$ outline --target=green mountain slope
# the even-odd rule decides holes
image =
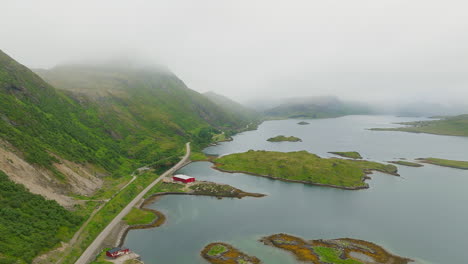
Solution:
[[[77,205],[78,211],[69,212],[54,201],[47,200],[29,191],[47,196],[48,190],[73,202],[60,204],[74,205],[72,197],[96,196],[92,199],[107,199],[124,184],[133,170],[144,165],[166,166],[177,161],[186,141],[191,141],[194,149],[200,149],[212,141],[214,134],[243,130],[249,122],[239,114],[227,112],[202,95],[187,88],[183,82],[170,72],[155,68],[147,68],[104,66],[77,66],[61,67],[48,71],[38,71],[60,89],[54,87],[30,70],[0,51],[0,165],[0,184],[8,189],[0,190],[0,245],[0,263],[30,263],[32,258],[56,246],[58,242],[68,240],[83,220],[83,215],[89,215],[96,203],[90,202],[84,207]],[[88,193],[75,192],[76,185],[84,185],[83,189],[90,189]],[[103,182],[105,188],[96,193],[96,182]],[[12,182],[11,179],[23,183],[27,188]],[[35,222],[28,228],[24,221]],[[15,217],[21,217],[21,221],[11,221]],[[52,195],[49,199],[61,200]],[[14,200],[23,202],[18,205]]]
[[[117,170],[122,162],[121,150],[117,142],[108,135],[107,131],[108,127],[99,120],[95,112],[90,109],[83,108],[79,103],[52,87],[27,68],[19,64],[4,53],[0,51],[0,115],[0,138],[9,142],[19,149],[24,154],[26,161],[52,169],[52,164],[58,160],[51,153],[56,154],[68,160],[80,162],[88,161],[99,165],[111,171]]]
[[[107,123],[112,129],[114,137],[122,141],[124,148],[128,150],[130,156],[148,162],[163,156],[169,155],[172,150],[189,140],[195,143],[195,149],[211,141],[212,135],[221,131],[234,132],[244,128],[249,122],[243,115],[221,108],[202,95],[186,87],[184,83],[174,75],[166,70],[154,67],[111,66],[103,64],[98,66],[83,65],[63,66],[48,70],[37,71],[43,78],[58,88],[67,90],[71,97],[87,102],[86,107],[99,113],[99,117]]]
[[[326,118],[343,116],[353,114],[366,114],[370,113],[369,108],[363,105],[355,103],[344,102],[335,97],[312,97],[298,99],[300,98],[291,99],[280,105],[264,111],[265,116],[272,119],[299,118]]]
[[[214,103],[229,113],[234,113],[240,116],[245,120],[250,120],[254,123],[260,121],[261,117],[260,113],[259,113],[254,110],[247,107],[222,95],[210,91],[202,94],[209,99]]]

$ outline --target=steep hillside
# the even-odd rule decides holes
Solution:
[[[256,111],[245,106],[222,95],[210,91],[202,94],[209,99],[214,103],[229,113],[234,113],[240,116],[245,120],[250,120],[254,123],[260,121],[261,117],[260,113],[256,112]]]
[[[344,102],[335,97],[311,97],[307,98],[299,98],[289,99],[280,105],[264,111],[264,114],[269,118],[275,119],[294,118],[325,118],[336,117],[353,114],[366,114],[370,113],[369,107],[356,103]]]
[[[166,156],[178,146],[189,140],[195,143],[195,149],[211,141],[212,135],[221,131],[228,132],[238,131],[246,126],[250,122],[243,115],[223,109],[202,95],[186,87],[184,83],[173,74],[164,69],[149,66],[141,67],[102,65],[85,65],[63,66],[47,70],[37,71],[42,77],[57,88],[67,90],[69,95],[79,101],[84,101],[87,108],[97,112],[100,118],[111,128],[113,137],[122,141],[123,147],[128,150],[130,156],[150,163],[157,157]]]
[[[177,161],[186,141],[191,141],[194,148],[201,148],[211,142],[214,134],[242,130],[249,122],[240,115],[227,112],[200,94],[187,88],[177,77],[165,70],[150,68],[103,66],[78,66],[62,67],[40,73],[62,89],[57,89],[27,68],[0,51],[0,172],[0,185],[6,188],[0,190],[0,246],[0,263],[28,263],[36,256],[56,246],[59,241],[67,241],[98,203],[110,198],[130,179],[131,172],[141,166],[151,165],[160,170]],[[131,188],[145,180],[143,176],[138,176]],[[127,188],[119,194],[136,195],[136,190],[127,192]],[[100,226],[93,229],[94,234],[99,233]],[[86,202],[79,199],[100,200]],[[67,212],[62,206],[72,210]],[[21,217],[21,221],[13,220]]]

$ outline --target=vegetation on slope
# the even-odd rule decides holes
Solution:
[[[66,210],[54,201],[48,200],[39,195],[32,194],[23,186],[10,181],[7,175],[0,171],[0,263],[30,263],[37,254],[54,246],[62,240],[69,239],[82,222],[82,218]]]
[[[347,160],[334,158],[325,159],[305,151],[292,152],[255,151],[251,150],[247,152],[232,154],[221,157],[214,160],[216,168],[227,171],[234,172],[243,172],[263,176],[268,176],[283,180],[301,182],[341,188],[352,189],[367,188],[368,186],[364,181],[366,174],[373,170],[391,174],[397,174],[397,169],[395,166],[366,161]]]
[[[353,159],[362,159],[362,156],[360,155],[361,154],[355,151],[351,151],[353,152],[329,152],[329,153],[344,157],[350,158]]]
[[[427,163],[440,166],[455,168],[461,169],[468,170],[468,161],[460,161],[443,159],[435,158],[419,158],[421,159],[416,159],[424,163]]]
[[[283,135],[281,135],[267,139],[267,141],[272,142],[282,142],[286,141],[293,142],[298,142],[302,141],[301,139],[297,137],[291,136],[288,137]]]
[[[54,153],[65,159],[77,162],[89,162],[100,165],[110,171],[116,171],[121,169],[125,172],[130,171],[124,157],[120,154],[122,150],[116,141],[107,134],[110,126],[100,121],[95,110],[83,108],[75,101],[53,88],[28,69],[15,61],[0,51],[0,115],[0,138],[9,142],[19,149],[29,163],[40,165],[54,171],[52,164],[58,160],[49,153]]]
[[[424,133],[441,135],[458,136],[468,136],[468,114],[444,118],[440,120],[422,121],[409,122],[399,123],[407,126],[396,128],[373,128],[370,130],[381,131],[398,131],[418,133]]]
[[[128,151],[130,157],[135,158],[147,163],[172,155],[172,150],[179,148],[187,141],[191,141],[195,151],[212,142],[214,135],[225,132],[227,136],[246,128],[251,121],[245,120],[242,115],[223,109],[204,96],[190,89],[179,79],[173,74],[163,69],[154,66],[134,67],[119,65],[86,65],[62,66],[47,70],[37,71],[43,78],[58,88],[67,90],[69,95],[79,101],[84,100],[88,109],[92,109],[97,112],[99,117],[109,125],[113,136],[121,141],[122,147]]]

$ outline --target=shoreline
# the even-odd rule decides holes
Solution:
[[[231,197],[219,195],[211,195],[191,193],[177,192],[163,192],[161,193],[156,193],[151,195],[142,202],[137,208],[141,210],[150,212],[154,213],[157,217],[153,222],[148,224],[130,225],[124,224],[123,230],[120,230],[119,234],[114,243],[117,247],[122,247],[129,231],[139,229],[149,229],[158,227],[165,223],[167,218],[162,212],[146,207],[150,204],[154,203],[157,199],[157,198],[168,195],[188,195],[199,196],[214,197],[218,199],[227,198],[234,198],[241,199],[245,197],[249,197],[258,198],[266,196],[266,194],[242,192],[249,195],[242,195],[234,197]]]
[[[339,189],[348,190],[358,190],[367,189],[370,187],[369,186],[365,181],[372,178],[367,175],[373,174],[373,171],[375,171],[395,176],[401,176],[397,173],[394,173],[386,172],[378,170],[364,170],[364,176],[361,181],[367,185],[363,186],[349,187],[329,184],[325,184],[312,182],[308,181],[294,180],[281,178],[268,175],[264,175],[245,171],[233,171],[227,170],[217,167],[216,168],[216,164],[212,162],[213,164],[212,168],[219,171],[232,174],[235,173],[242,173],[250,175],[263,177],[276,180],[287,182],[301,183],[315,186],[328,187]]]
[[[268,175],[257,174],[255,173],[243,171],[231,171],[219,168],[214,165],[211,168],[222,172],[234,174],[232,173],[242,173],[250,175],[263,177],[271,179],[283,181],[288,182],[300,183],[317,186],[328,187],[339,189],[350,190],[357,190],[368,189],[369,187],[367,184],[364,186],[348,187],[329,184],[316,183],[307,181],[293,180],[276,177]],[[363,177],[362,181],[364,184],[366,179],[370,179],[371,178],[367,175],[372,173],[366,173],[365,177]]]

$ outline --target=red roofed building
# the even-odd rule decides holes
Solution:
[[[187,183],[194,182],[196,178],[184,175],[174,175],[173,178],[174,181],[178,181],[180,182]]]
[[[122,248],[116,247],[118,248],[114,248],[107,251],[106,254],[109,257],[113,258],[117,258],[123,255],[131,253],[129,252],[131,251],[127,248]]]

